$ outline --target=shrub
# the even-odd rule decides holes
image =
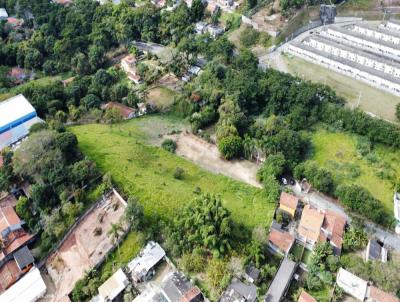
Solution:
[[[224,158],[229,160],[230,159],[237,157],[239,157],[242,153],[243,148],[242,139],[238,136],[231,135],[223,138],[218,141],[218,148]]]
[[[255,45],[258,41],[260,37],[260,33],[251,27],[246,27],[242,32],[240,36],[240,42],[242,46],[247,48]]]
[[[174,172],[173,175],[173,176],[175,179],[179,179],[179,180],[183,179],[184,173],[186,172],[182,169],[183,168],[177,167]]]
[[[172,153],[175,153],[177,146],[176,142],[174,140],[170,139],[165,139],[162,143],[162,148]]]

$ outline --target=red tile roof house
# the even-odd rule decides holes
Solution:
[[[295,241],[295,237],[289,233],[287,232],[275,229],[272,228],[268,237],[268,246],[271,251],[275,253],[278,253],[284,256],[288,255],[289,252],[293,245]]]
[[[299,302],[317,302],[317,300],[316,300],[309,294],[303,290],[300,295],[298,301]]]
[[[314,245],[318,242],[329,242],[333,247],[335,255],[340,255],[342,245],[344,230],[346,223],[346,219],[343,217],[331,211],[327,211],[325,212],[315,209],[308,205],[306,205],[303,210],[298,230],[297,239],[309,249],[313,249]]]
[[[120,103],[116,102],[110,102],[101,107],[103,108],[102,109],[116,108],[124,119],[131,119],[137,116],[137,111],[134,109]]]
[[[30,265],[21,267],[17,264],[19,259],[18,254],[24,254],[26,249],[25,246],[33,242],[34,236],[27,233],[22,227],[23,223],[17,215],[12,207],[0,208],[0,237],[2,244],[0,251],[0,293],[4,291],[19,279],[23,274],[29,270]]]
[[[293,217],[296,215],[299,204],[299,199],[293,195],[290,194],[285,192],[282,192],[280,196],[279,207],[280,210],[284,211],[289,214]]]
[[[7,17],[7,24],[9,24],[13,27],[15,28],[20,27],[23,25],[24,21],[23,19],[18,19],[13,17],[9,17],[8,19]]]
[[[14,80],[14,83],[19,84],[23,83],[29,76],[25,71],[25,70],[19,67],[13,67],[8,74],[8,77]]]
[[[124,71],[129,79],[135,83],[136,84],[140,84],[142,81],[140,77],[137,73],[136,66],[137,61],[135,56],[131,55],[126,55],[121,61],[121,67]]]
[[[374,286],[369,286],[367,292],[367,297],[368,297],[366,301],[369,302],[400,302],[400,300],[394,296],[390,294],[385,292],[378,288]]]

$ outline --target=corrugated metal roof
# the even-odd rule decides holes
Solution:
[[[6,126],[23,117],[36,112],[34,108],[24,96],[22,94],[15,96],[4,101],[0,103],[0,129]]]
[[[1,133],[0,134],[0,150],[17,142],[25,137],[29,134],[29,130],[32,125],[43,122],[44,121],[37,117],[35,117],[31,119],[5,132]]]
[[[105,282],[98,288],[100,298],[104,301],[111,301],[117,297],[126,287],[129,283],[129,281],[127,277],[122,270],[123,269],[120,269],[115,273]]]
[[[32,302],[36,301],[45,294],[47,288],[44,282],[38,269],[35,267],[15,284],[12,286],[0,296],[0,302],[16,302],[21,301],[28,302]]]

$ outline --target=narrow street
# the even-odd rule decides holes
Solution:
[[[290,186],[296,196],[308,202],[313,206],[322,209],[327,210],[331,210],[346,217],[350,221],[351,221],[350,217],[346,213],[343,207],[337,203],[329,197],[317,192],[313,192],[307,193],[301,192],[299,184],[294,186]],[[392,232],[381,227],[370,221],[366,221],[365,225],[365,229],[368,234],[376,237],[383,242],[394,249],[400,252],[400,236]]]

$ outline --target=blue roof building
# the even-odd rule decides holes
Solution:
[[[36,111],[26,98],[21,94],[0,102],[0,150],[4,148],[12,145],[19,141],[25,137],[29,134],[29,128],[34,124],[38,123],[43,121],[37,116]]]

